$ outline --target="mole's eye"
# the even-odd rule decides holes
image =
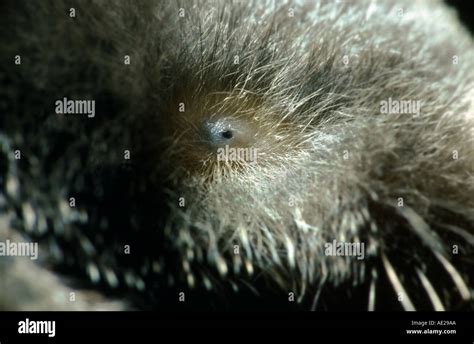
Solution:
[[[226,130],[221,133],[221,134],[223,138],[227,139],[231,139],[233,137],[233,133],[232,130]]]
[[[219,146],[228,144],[230,140],[234,138],[236,134],[237,129],[235,126],[236,124],[231,120],[224,118],[223,120],[222,118],[215,121],[206,121],[204,124],[204,135],[211,145],[215,146]]]
[[[251,147],[255,145],[256,129],[251,121],[246,118],[240,117],[235,118],[230,116],[228,117],[223,117],[207,119],[201,124],[200,129],[201,140],[204,141],[211,150],[221,148],[226,146],[237,147]]]

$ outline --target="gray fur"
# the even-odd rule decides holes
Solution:
[[[3,106],[2,153],[5,160],[15,147],[21,147],[24,159],[20,164],[9,158],[8,168],[0,171],[0,195],[8,200],[3,209],[17,220],[18,230],[40,238],[49,261],[63,263],[69,254],[85,275],[98,265],[101,280],[110,285],[110,270],[126,288],[151,291],[150,278],[193,288],[254,289],[264,297],[265,293],[255,281],[262,279],[283,291],[282,299],[291,292],[315,309],[321,303],[321,291],[347,285],[365,290],[367,309],[378,309],[379,280],[388,280],[389,295],[404,309],[452,309],[472,302],[474,211],[474,138],[474,44],[450,10],[437,1],[412,1],[288,2],[161,2],[123,0],[102,4],[97,1],[76,3],[76,19],[67,17],[69,6],[59,1],[20,4],[18,14],[11,19],[14,41],[1,41],[5,102]],[[105,167],[120,168],[124,149],[131,149],[135,179],[122,186],[129,197],[131,213],[153,219],[153,202],[144,205],[136,200],[150,200],[147,193],[160,195],[168,212],[163,222],[144,228],[130,217],[129,232],[116,238],[106,216],[93,211],[94,204],[71,209],[60,206],[79,189],[91,190],[99,205],[107,191],[100,178],[89,180]],[[213,119],[226,114],[246,122],[249,114],[256,126],[253,144],[261,153],[257,164],[219,165],[198,139],[197,124],[207,116]],[[66,96],[93,100],[104,95],[120,103],[116,107],[96,106],[97,121],[60,119],[53,112],[53,100]],[[139,251],[140,266],[121,262],[124,237],[153,239],[156,232],[162,233],[168,252]],[[329,257],[324,254],[324,244],[332,241],[365,243],[367,252],[363,262],[351,257]],[[389,99],[421,101],[420,114],[381,114],[381,102]],[[48,225],[41,233],[38,220],[29,232],[22,210],[26,202],[33,205],[35,219],[46,218]],[[16,195],[6,188],[10,179],[18,180],[20,190]],[[23,65],[12,66],[13,56],[21,51]],[[74,254],[58,247],[58,242],[76,247]],[[175,111],[181,101],[187,106],[184,115]],[[131,55],[131,65],[123,65],[123,55]],[[114,241],[97,239],[102,231]],[[27,126],[34,116],[39,127]],[[185,198],[186,207],[180,207],[179,197]],[[453,245],[459,246],[459,254],[453,255]],[[185,9],[185,17],[178,16],[180,7]],[[182,121],[175,116],[188,116]]]

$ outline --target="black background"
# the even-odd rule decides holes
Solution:
[[[468,0],[446,0],[446,3],[456,8],[460,19],[463,23],[470,31],[474,36],[474,1]]]

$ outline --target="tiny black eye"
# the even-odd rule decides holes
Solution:
[[[221,134],[222,137],[226,139],[231,139],[233,136],[233,132],[230,130],[225,130],[227,131],[223,131]]]

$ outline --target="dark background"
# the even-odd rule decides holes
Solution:
[[[470,31],[473,36],[474,34],[474,1],[468,0],[444,0],[449,5],[455,7],[458,13],[459,18],[463,23]]]

